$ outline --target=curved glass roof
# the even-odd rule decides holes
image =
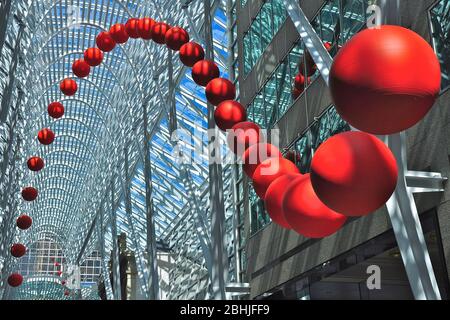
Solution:
[[[175,105],[177,127],[195,136],[177,145],[188,155],[196,148],[206,149],[207,107],[205,101],[204,89],[193,82],[189,71],[169,49],[153,42],[133,39],[106,54],[101,65],[91,69],[90,75],[83,79],[75,78],[71,69],[72,62],[82,56],[85,49],[95,46],[96,35],[116,23],[125,23],[129,18],[149,16],[156,20],[183,27],[189,32],[191,39],[205,46],[203,36],[203,1],[149,0],[143,1],[94,0],[48,0],[38,1],[14,0],[13,11],[24,26],[21,60],[16,73],[24,93],[22,157],[23,173],[18,188],[29,185],[39,189],[39,199],[30,203],[19,200],[19,211],[28,213],[34,220],[31,230],[17,234],[15,240],[31,244],[45,237],[60,245],[69,264],[81,260],[98,248],[97,232],[89,232],[99,212],[117,211],[118,232],[127,231],[134,247],[145,248],[146,240],[143,113],[147,111],[150,147],[152,194],[157,241],[163,241],[174,225],[179,214],[189,203],[188,193],[180,177],[181,167],[176,158],[176,147],[170,136],[169,116],[171,103]],[[223,76],[227,77],[227,39],[225,1],[212,1],[214,49],[214,56]],[[195,156],[199,158],[189,166],[189,174],[198,197],[206,190],[208,174],[207,156]],[[71,98],[60,93],[59,82],[67,77],[76,79],[79,91]],[[37,174],[26,169],[26,159],[34,155],[42,156],[46,167]],[[55,120],[47,115],[47,105],[54,101],[61,101],[65,108],[64,117]],[[55,132],[56,138],[52,145],[44,146],[37,141],[37,132],[46,127]],[[128,174],[131,187],[132,217],[126,214],[124,199],[125,180]],[[49,291],[53,292],[51,281],[46,281]],[[110,231],[106,220],[101,228]],[[111,245],[111,235],[106,234],[107,242]],[[115,204],[111,203],[111,186]]]

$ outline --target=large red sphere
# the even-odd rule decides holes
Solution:
[[[22,257],[26,252],[26,248],[23,244],[19,243],[17,243],[12,245],[10,251],[12,256],[16,257],[17,258]]]
[[[264,202],[266,210],[273,221],[282,227],[287,229],[291,229],[284,215],[282,204],[283,198],[286,190],[286,186],[295,179],[301,176],[301,174],[292,173],[294,174],[286,174],[279,177],[272,182],[269,186],[266,192]]]
[[[62,103],[58,102],[53,102],[49,104],[47,109],[50,117],[57,119],[63,116],[64,114],[64,107]]]
[[[113,40],[117,43],[122,44],[128,41],[129,37],[128,32],[127,34],[126,28],[124,24],[117,23],[110,28],[109,33]]]
[[[21,285],[23,281],[23,279],[22,275],[17,273],[13,273],[8,277],[7,281],[9,285],[9,286],[13,287],[17,287]]]
[[[76,81],[72,79],[67,78],[63,80],[62,80],[60,84],[60,89],[63,93],[64,94],[68,96],[73,96],[77,91],[77,85]]]
[[[44,166],[44,162],[42,158],[35,156],[34,157],[30,157],[27,162],[27,167],[28,165],[29,170],[37,172],[38,171],[42,170]]]
[[[227,138],[227,142],[229,147],[234,153],[238,155],[242,155],[249,146],[262,142],[264,139],[263,133],[258,125],[252,122],[245,121],[236,124],[232,128],[228,134]]]
[[[165,36],[167,32],[171,27],[166,23],[162,22],[158,22],[153,25],[151,31],[152,36],[152,40],[159,44],[164,44],[165,42]]]
[[[145,18],[141,18],[138,23],[137,30],[140,37],[145,40],[150,40],[152,37],[151,30],[154,24],[156,23],[152,18],[148,17],[143,17]]]
[[[243,169],[245,173],[246,173],[248,177],[252,178],[254,172],[261,162],[265,161],[267,159],[275,157],[282,157],[282,155],[278,148],[271,144],[265,143],[259,143],[251,146],[246,150],[242,156]]]
[[[21,195],[22,193],[22,198],[26,201],[34,201],[38,196],[38,190],[32,187],[27,187],[23,189],[22,190]]]
[[[16,223],[17,227],[22,230],[25,230],[31,227],[32,223],[32,218],[27,215],[23,214],[24,215],[21,215],[17,218]]]
[[[204,59],[205,54],[203,49],[202,46],[195,42],[190,42],[183,44],[180,48],[179,53],[179,57],[183,64],[189,67],[191,67],[197,62]]]
[[[259,197],[264,200],[266,192],[271,183],[276,179],[286,174],[293,173],[300,173],[299,170],[294,163],[284,158],[280,157],[275,157],[273,158],[269,158],[261,162],[257,167],[254,172],[252,177],[254,190]]]
[[[324,204],[320,200],[315,193],[311,183],[310,174],[306,174],[293,180],[286,188],[285,194],[283,198],[283,211],[286,220],[293,230],[306,237],[313,238],[322,238],[331,235],[340,229],[346,221],[347,217],[329,208]]]
[[[205,91],[207,100],[213,105],[217,105],[224,101],[229,100],[235,99],[236,95],[236,90],[235,86],[232,82],[227,79],[223,78],[215,78],[210,81],[207,85]]]
[[[49,145],[54,141],[55,135],[52,130],[48,129],[49,128],[44,128],[38,132],[38,139],[41,144],[45,145]]]
[[[233,100],[226,100],[218,105],[215,111],[214,115],[215,121],[217,125],[221,130],[225,131],[230,129],[236,124],[240,122],[246,121],[247,115],[245,108],[238,102]]]
[[[330,87],[333,100],[340,115],[353,126],[363,131],[381,135],[397,133],[413,126],[424,117],[433,105],[440,91],[441,75],[439,62],[433,50],[427,42],[417,34],[410,30],[397,26],[384,25],[377,29],[367,29],[354,36],[339,52],[336,56],[330,72]]]
[[[99,48],[93,47],[92,48],[88,48],[84,53],[84,61],[88,64],[93,67],[100,65],[103,59],[103,53]]]
[[[209,83],[212,79],[217,78],[220,76],[220,71],[218,67],[213,61],[209,60],[201,60],[197,62],[193,65],[192,72],[192,77],[193,79],[198,85],[205,86]]]
[[[116,43],[109,33],[102,31],[104,32],[100,32],[96,38],[96,43],[99,49],[104,52],[109,52],[113,50],[115,48],[116,44]]]
[[[311,172],[311,180],[316,193],[323,203],[332,209],[348,216],[361,216],[371,213],[385,204],[395,190],[398,176],[396,160],[389,148],[375,136],[362,132],[356,132],[352,131],[339,134],[330,138],[322,144],[316,152],[312,161]]]
[[[129,37],[134,39],[139,38],[138,24],[139,24],[140,19],[136,18],[131,18],[126,22],[125,27],[126,31],[129,36]]]
[[[173,50],[178,51],[181,47],[183,45],[189,42],[189,35],[186,31],[186,30],[180,27],[172,27],[166,32],[165,37],[165,42],[168,47]]]
[[[90,72],[90,67],[88,63],[82,59],[76,59],[72,65],[72,70],[75,75],[80,78],[83,78],[88,76]]]

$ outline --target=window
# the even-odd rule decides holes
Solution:
[[[249,73],[271,41],[274,36],[283,24],[287,16],[287,14],[282,0],[269,0],[264,3],[259,12],[253,21],[247,33],[244,34],[243,42],[244,60],[244,73],[245,75]]]
[[[432,33],[433,46],[441,64],[442,80],[442,89],[446,89],[450,85],[450,81],[449,77],[450,73],[450,0],[441,0],[431,9],[430,13]]]

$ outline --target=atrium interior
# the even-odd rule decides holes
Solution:
[[[0,0],[0,300],[450,300],[450,143],[450,0]]]

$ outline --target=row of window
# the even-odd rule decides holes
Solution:
[[[243,41],[244,63],[244,77],[251,70],[284,22],[287,16],[287,14],[282,0],[269,0],[264,3],[256,17],[252,22],[248,31],[244,34]]]

